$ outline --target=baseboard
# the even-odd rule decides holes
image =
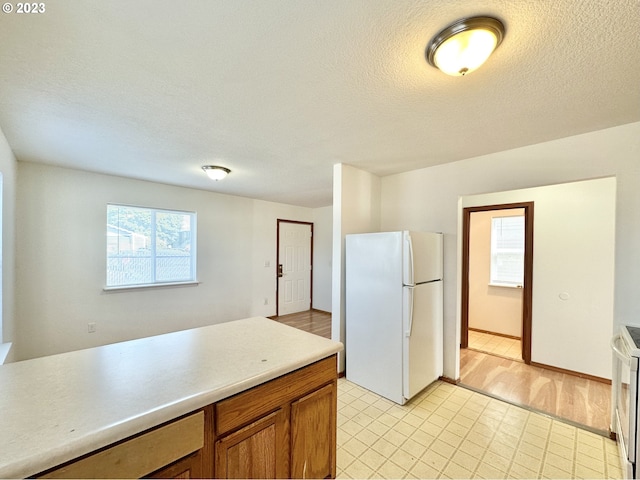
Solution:
[[[332,315],[332,312],[327,311],[315,308],[311,308],[311,310],[316,312],[323,313],[327,314]]]
[[[469,327],[468,329],[469,331],[473,331],[481,333],[489,334],[506,338],[508,338],[516,340],[521,340],[521,337],[490,331],[486,330],[478,329]]]
[[[459,379],[457,380],[444,376],[440,376],[439,379],[440,380],[446,383],[452,384],[454,385],[458,385],[459,381]]]
[[[591,380],[610,385],[612,384],[612,381],[608,379],[587,374],[557,367],[539,363],[531,361],[530,365],[532,366],[541,368],[561,373]]]
[[[332,312],[326,311],[319,309],[314,308],[310,308],[308,311],[311,312],[316,312],[325,314],[330,315],[332,315]],[[272,319],[276,319],[280,316],[278,315],[272,315],[272,316],[265,317],[274,320]],[[297,312],[290,314],[286,314],[282,316],[293,315],[297,313],[302,313],[307,311],[302,311],[303,312]]]

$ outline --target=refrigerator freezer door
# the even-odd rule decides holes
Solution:
[[[406,400],[410,399],[443,374],[443,299],[442,280],[415,286],[403,288],[404,313],[403,324],[404,335],[403,342],[403,395]],[[409,318],[409,311],[413,311],[413,319]]]
[[[431,281],[443,279],[443,235],[438,233],[433,233],[407,231],[403,232],[404,244],[404,260],[403,285],[413,285]]]
[[[345,271],[346,309],[345,327],[346,331],[345,351],[346,357],[346,376],[348,380],[391,400],[397,403],[403,403],[402,388],[402,257],[402,232],[346,235]]]

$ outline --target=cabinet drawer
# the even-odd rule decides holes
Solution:
[[[139,478],[157,470],[204,447],[204,412],[200,411],[191,415],[164,425],[100,451],[47,472],[40,478]]]
[[[282,405],[289,403],[322,386],[333,381],[337,378],[336,354],[310,365],[231,397],[216,404],[215,416],[216,420],[216,434],[221,435],[247,424],[257,418],[265,415],[275,410]]]

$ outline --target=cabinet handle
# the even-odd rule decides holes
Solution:
[[[303,466],[303,472],[302,479],[306,479],[306,474],[307,462],[305,459],[305,462]]]

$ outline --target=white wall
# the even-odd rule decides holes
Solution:
[[[277,219],[311,222],[313,218],[313,213],[312,209],[256,200],[252,200],[253,219],[250,223],[251,228],[252,248],[253,255],[251,276],[252,286],[251,300],[252,304],[251,315],[266,316],[272,316],[276,314],[277,262]],[[265,267],[267,261],[269,266]]]
[[[603,378],[611,379],[612,367],[609,340],[613,330],[615,219],[616,178],[600,179],[513,191],[462,197],[461,208],[476,206],[534,201],[534,250],[532,309],[532,362],[548,365]]]
[[[344,248],[345,234],[375,232],[380,230],[380,199],[381,185],[379,177],[347,165],[338,164],[334,166],[333,191],[333,220],[332,321],[332,339],[345,343],[345,288],[344,284],[345,274]],[[345,371],[344,354],[339,355],[339,371]]]
[[[616,212],[614,325],[626,323],[640,325],[640,303],[636,299],[640,282],[640,183],[640,122],[484,156],[381,178],[381,226],[383,230],[408,229],[445,232],[445,297],[444,312],[445,353],[444,373],[451,378],[459,378],[459,359],[457,352],[459,341],[459,323],[456,316],[458,301],[457,297],[458,271],[457,241],[458,229],[458,199],[462,196],[519,189],[615,175],[617,181]]]
[[[314,212],[309,209],[196,190],[23,162],[18,162],[16,262],[19,267],[16,276],[16,359],[23,359],[216,323],[250,316],[275,314],[275,258],[277,217],[311,222]],[[195,211],[198,215],[198,286],[169,287],[104,293],[106,248],[105,219],[107,202]],[[87,334],[87,322],[97,323],[97,332]],[[265,260],[270,260],[270,267],[264,267]],[[262,305],[267,297],[269,305]]]
[[[468,319],[470,328],[521,338],[522,332],[522,311],[523,289],[517,288],[490,285],[491,269],[491,230],[493,217],[524,215],[524,209],[510,209],[473,212],[470,216],[469,234],[469,298]]]
[[[15,341],[16,329],[14,296],[15,274],[15,227],[16,215],[15,211],[16,199],[16,181],[17,163],[2,131],[0,129],[0,171],[3,183],[2,192],[2,317],[0,324],[0,365],[3,359],[10,361],[14,358],[15,349],[10,349],[10,344]],[[3,342],[7,345],[2,346]]]
[[[332,268],[333,222],[333,206],[313,209],[314,237],[313,282],[313,294],[312,307],[316,309],[328,312],[332,312],[331,295]]]

